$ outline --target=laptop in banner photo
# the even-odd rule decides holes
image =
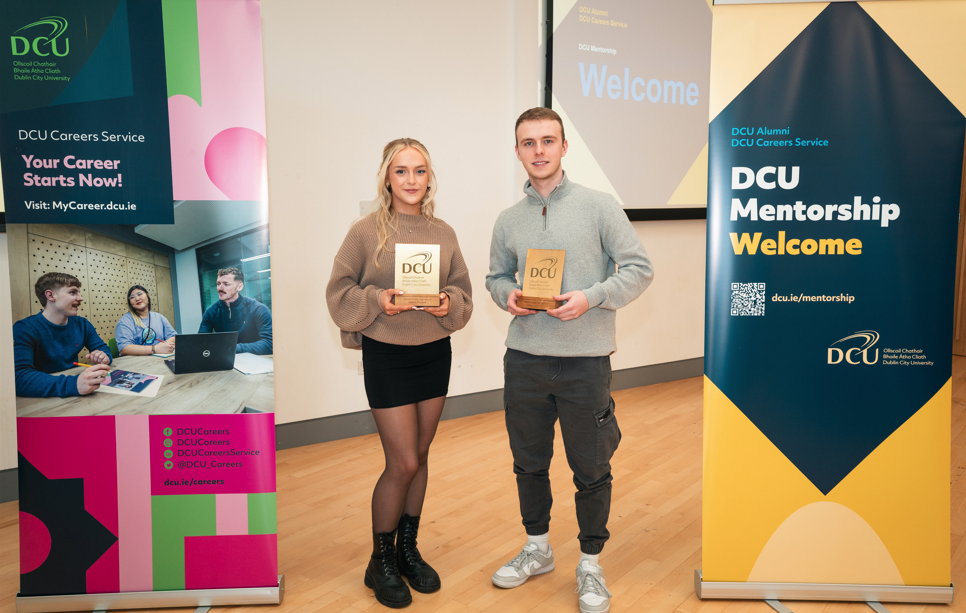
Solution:
[[[165,363],[174,374],[182,374],[233,370],[238,332],[216,332],[204,334],[185,334],[177,336],[175,359],[166,360]]]

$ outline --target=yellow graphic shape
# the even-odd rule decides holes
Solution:
[[[860,2],[859,4],[932,82],[962,113],[966,114],[966,73],[963,69],[963,59],[966,55],[966,2],[959,0],[918,0],[912,1],[880,2]]]
[[[568,150],[563,162],[564,167],[570,179],[587,187],[608,193],[614,196],[623,207],[623,202],[601,167],[585,143],[556,96],[552,95],[552,107],[560,116],[563,122],[566,139],[568,143]]]
[[[703,551],[702,570],[704,581],[745,582],[769,539],[786,519],[803,506],[822,499],[821,493],[708,378],[704,378]]]
[[[892,556],[906,585],[948,586],[951,580],[949,463],[951,452],[951,378],[923,407],[889,437],[828,494],[826,499],[846,506],[860,515],[878,535]]]
[[[689,205],[707,205],[708,155],[708,144],[706,143],[702,150],[668,201],[668,206]]]
[[[950,453],[951,378],[929,401],[867,457],[825,497],[803,475],[706,376],[705,381],[703,544],[703,573],[706,581],[748,581],[754,570],[756,576],[772,576],[769,561],[801,555],[786,538],[769,543],[787,521],[802,527],[804,518],[792,519],[797,510],[817,502],[835,503],[855,512],[882,542],[904,585],[949,586],[951,574],[948,464]],[[859,568],[850,574],[839,574],[837,583],[862,583],[866,577]],[[780,582],[812,581],[785,575]],[[865,550],[867,557],[876,551],[870,544]],[[884,557],[879,556],[878,569],[887,564]],[[850,520],[839,513],[838,525]],[[768,546],[768,557],[756,564]],[[808,527],[814,539],[818,530]],[[829,565],[836,554],[828,552]],[[829,524],[828,531],[842,530]]]
[[[828,2],[809,3],[737,5],[720,5],[715,8],[712,29],[711,67],[709,109],[709,123],[739,94],[828,6]]]
[[[841,583],[900,585],[904,582],[887,549],[875,532],[860,516],[846,506],[830,502],[815,502],[799,509],[781,524],[763,549],[748,578],[752,582]]]

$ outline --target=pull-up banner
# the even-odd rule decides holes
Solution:
[[[894,2],[715,6],[712,55],[705,380],[703,582],[721,587],[730,583],[876,585],[885,586],[876,598],[902,600],[904,585],[946,588],[937,598],[951,600],[949,486],[952,321],[958,213],[966,132],[965,2]],[[850,595],[847,590],[813,599],[870,599],[868,588]]]

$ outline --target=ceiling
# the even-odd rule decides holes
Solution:
[[[174,202],[174,224],[165,225],[155,224],[137,226],[135,230],[138,234],[152,239],[180,251],[190,248],[204,242],[258,222],[268,223],[268,209],[267,202],[257,201],[211,201],[185,200]]]

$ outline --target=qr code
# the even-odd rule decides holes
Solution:
[[[765,283],[731,283],[731,316],[764,316],[765,312]]]

